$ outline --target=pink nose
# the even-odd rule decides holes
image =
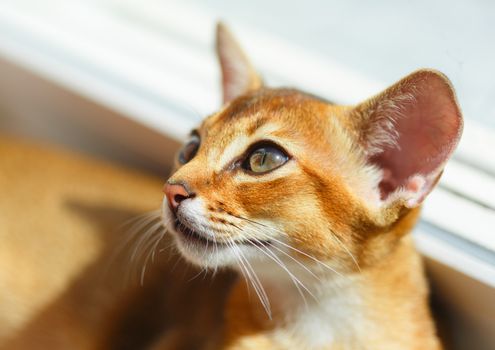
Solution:
[[[182,184],[170,184],[166,183],[164,187],[164,190],[163,190],[167,197],[169,204],[170,208],[176,211],[180,203],[184,200],[192,197],[191,195]]]

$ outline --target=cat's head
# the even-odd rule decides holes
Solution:
[[[334,269],[346,271],[368,264],[384,255],[414,224],[420,204],[436,184],[444,166],[459,141],[462,129],[462,118],[452,86],[444,74],[431,70],[420,70],[404,78],[383,92],[356,106],[339,106],[298,90],[265,87],[240,48],[224,26],[217,27],[217,51],[221,63],[224,106],[195,129],[177,157],[175,171],[165,186],[163,214],[182,254],[189,260],[204,267],[231,266],[250,260],[296,259],[308,266],[323,261]]]

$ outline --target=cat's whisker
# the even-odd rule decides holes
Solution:
[[[302,298],[307,308],[307,301],[302,290],[301,290],[300,286],[306,291],[317,301],[316,297],[309,290],[289,269],[268,247],[265,251],[262,247],[262,245],[258,246],[254,244],[251,244],[267,256],[285,271],[289,276]],[[260,244],[261,242],[255,238],[253,239]]]
[[[130,222],[134,222],[130,228],[125,231],[124,235],[128,236],[119,242],[118,246],[115,250],[116,254],[120,254],[123,249],[134,239],[136,238],[136,236],[142,232],[142,230],[154,221],[160,219],[159,213],[156,211],[152,211],[154,212],[147,213],[128,220]],[[127,225],[123,224],[120,228],[124,228]]]
[[[214,243],[215,255],[215,257],[218,257],[218,245],[215,239]],[[214,276],[217,272],[218,268],[218,264],[214,264],[214,269],[213,274]]]
[[[256,273],[249,262],[244,256],[242,252],[236,244],[232,240],[232,248],[239,253],[239,257],[241,261],[243,260],[245,264],[246,270],[253,286],[269,318],[272,319],[271,308],[269,300],[267,295]]]
[[[127,220],[120,224],[117,229],[120,230],[124,229],[126,226],[135,224],[139,221],[152,217],[158,218],[160,215],[160,210],[154,210],[149,212],[148,212],[138,215]]]
[[[144,278],[151,255],[151,262],[154,263],[154,257],[156,248],[164,236],[166,232],[166,228],[162,224],[157,228],[151,231],[151,234],[150,234],[146,244],[143,248],[142,256],[148,251],[141,270],[140,279],[140,285],[143,286],[144,282]],[[155,233],[160,232],[159,235]]]
[[[141,271],[139,277],[140,285],[143,286],[145,273],[147,268],[149,254],[144,260],[144,261],[141,266]],[[139,261],[143,260],[141,258],[143,256],[150,245],[149,242],[144,248],[142,254],[141,252],[140,257],[138,260]],[[139,264],[135,263],[136,266],[139,266],[137,265]]]
[[[282,254],[283,254],[290,259],[296,263],[300,266],[310,274],[316,279],[319,281],[321,281],[320,277],[318,276],[306,266],[298,260],[283,250],[274,245],[270,243],[269,244],[270,246],[275,249]]]
[[[127,230],[126,231],[127,233],[131,238],[137,234],[141,233],[143,229],[154,221],[159,220],[160,218],[159,214],[156,212],[152,212],[147,215],[143,217],[138,220]]]
[[[132,226],[128,232],[129,238],[129,240],[132,240],[136,235],[141,234],[142,234],[145,228],[155,224],[160,218],[159,216],[151,216],[147,218],[145,218],[134,225]]]
[[[273,237],[266,237],[271,240],[276,241],[275,242],[284,246],[310,259],[324,267],[329,270],[335,273],[341,277],[343,277],[342,274],[320,260],[311,255],[304,252],[292,246]]]
[[[207,269],[203,267],[203,268],[200,269],[200,271],[188,280],[187,279],[187,283],[191,282],[192,281],[202,274],[203,272],[207,270]]]
[[[317,299],[311,291],[305,286],[275,254],[266,246],[266,251],[262,249],[263,243],[256,238],[251,236],[250,234],[250,238],[260,245],[253,244],[251,245],[259,250],[287,272],[302,298],[307,308],[307,301],[301,287],[312,296],[315,301],[317,301]],[[303,264],[276,246],[269,244],[274,248],[288,257],[299,265],[319,281],[321,279],[316,275],[308,268]],[[239,226],[236,226],[241,232],[246,233],[246,231],[241,229]]]
[[[167,232],[165,227],[162,227],[160,234],[157,240],[156,241],[155,245],[153,247],[151,260],[154,262],[157,248],[159,244]]]
[[[140,282],[142,286],[145,274],[150,257],[151,255],[153,258],[153,254],[156,247],[165,233],[165,229],[162,222],[160,222],[153,224],[142,236],[134,249],[133,253],[131,257],[131,262],[137,265],[137,261],[142,261],[142,257],[146,254],[143,265],[141,269],[140,278]],[[158,230],[161,230],[161,233],[157,235]]]
[[[151,260],[152,264],[154,261],[155,252],[156,248],[164,236],[166,232],[166,230],[163,226],[161,227],[160,227],[156,230],[154,232],[150,237],[149,241],[143,249],[143,256],[146,251],[149,251],[146,256],[144,263],[144,265],[147,265],[151,255]],[[157,233],[160,232],[159,234]]]
[[[122,233],[118,239],[119,239],[109,258],[105,268],[103,270],[103,274],[107,274],[110,269],[116,262],[119,258],[123,257],[124,253],[128,248],[131,243],[142,231],[146,227],[160,218],[160,210],[154,210],[131,218],[118,226],[117,230]],[[129,281],[129,276],[132,270],[131,266],[130,268],[126,269],[125,275],[123,281],[124,285],[127,285]]]
[[[361,269],[355,257],[341,240],[332,232],[332,234],[328,236],[332,237],[330,238],[336,240],[340,246],[344,249],[351,258],[358,269],[361,273]]]
[[[130,261],[135,261],[136,258],[139,252],[141,253],[140,256],[142,256],[142,248],[148,244],[149,240],[153,238],[153,235],[162,224],[162,222],[158,222],[149,227],[145,233],[141,236],[136,245],[130,258],[132,260]]]
[[[144,284],[144,278],[147,266],[147,264],[144,264],[141,270],[140,281],[140,285],[143,286]]]
[[[339,246],[341,246],[351,258],[358,269],[360,271],[362,270],[361,269],[355,257],[343,243],[334,232],[331,232],[330,238],[337,242]],[[260,225],[268,229],[270,229],[276,232],[281,234],[286,235],[286,233],[280,230],[258,222],[251,220],[249,222]],[[294,239],[299,241],[301,240],[296,237],[292,239]]]
[[[250,287],[249,289],[250,280],[247,275],[245,271],[245,267],[243,262],[240,258],[239,254],[237,252],[234,248],[232,243],[231,243],[229,239],[226,243],[230,248],[232,252],[236,255],[236,260],[242,274],[246,283],[248,295],[250,298]]]
[[[274,241],[279,244],[300,254],[310,259],[331,271],[342,277],[342,274],[337,271],[320,260],[311,255],[300,250],[296,248],[289,244],[275,238],[275,237],[268,235],[264,232],[260,230],[255,229],[257,233],[262,234],[264,239]],[[269,226],[251,219],[246,218],[241,216],[233,215],[235,217],[242,220],[261,226],[265,229],[273,231],[274,233],[278,233],[287,237],[286,233],[278,229]]]
[[[208,253],[208,250],[210,239],[206,239],[206,243],[205,248],[203,252],[203,260],[204,258]]]

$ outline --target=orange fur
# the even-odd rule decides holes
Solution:
[[[337,106],[319,98],[294,89],[273,89],[251,84],[262,80],[253,76],[253,69],[241,51],[226,57],[221,45],[240,50],[238,44],[225,42],[224,27],[219,25],[219,52],[223,75],[224,96],[230,96],[221,110],[205,120],[196,132],[201,140],[196,154],[177,168],[168,183],[185,187],[186,200],[171,212],[164,206],[165,216],[177,220],[180,226],[169,225],[181,252],[194,263],[206,267],[239,265],[239,269],[251,283],[237,282],[228,300],[222,349],[314,348],[335,349],[440,349],[427,304],[427,287],[420,258],[411,241],[410,233],[419,215],[419,205],[438,180],[443,166],[457,143],[462,129],[462,121],[453,90],[446,77],[436,71],[424,70],[413,73],[379,95],[357,106]],[[266,139],[284,149],[289,155],[288,163],[262,176],[245,171],[243,165],[251,147]],[[206,245],[206,256],[200,252],[201,245],[180,232],[181,225],[212,241],[211,245],[234,244],[219,253]],[[232,73],[224,68],[235,65],[243,82],[231,88]],[[261,303],[252,302],[249,294],[255,291]]]
[[[345,118],[348,109],[329,105],[293,90],[273,90],[265,89],[242,97],[220,113],[206,120],[198,131],[204,140],[197,156],[173,175],[171,179],[185,181],[200,196],[211,202],[209,212],[230,222],[233,216],[241,216],[256,220],[270,218],[284,218],[280,226],[297,248],[318,259],[333,263],[336,269],[354,279],[363,299],[361,307],[364,313],[369,315],[371,333],[365,328],[352,339],[330,345],[332,349],[349,349],[351,341],[371,349],[380,348],[393,348],[416,349],[439,349],[427,304],[427,290],[421,263],[408,235],[417,219],[419,209],[386,211],[385,217],[374,218],[374,214],[351,190],[352,177],[359,177],[355,167],[360,161],[352,158],[352,153],[344,160],[328,151],[334,149],[344,153],[348,145],[338,118]],[[250,130],[249,125],[263,126],[263,118],[279,125],[275,135],[290,135],[291,141],[300,148],[292,155],[300,164],[300,168],[287,177],[266,181],[244,183],[234,180],[236,170],[229,174],[216,175],[208,166],[208,157],[215,153],[215,149],[231,142],[244,130]],[[230,297],[226,313],[225,348],[239,349],[288,348],[277,341],[284,329],[286,314],[285,306],[276,304],[284,295],[276,288],[271,289],[267,279],[266,288],[272,302],[273,320],[269,320],[263,308],[249,297],[245,283],[239,280]],[[318,120],[322,114],[337,118],[335,125],[322,127]],[[296,253],[295,255],[309,266],[314,265],[307,257]],[[294,339],[294,349],[305,347],[304,342]],[[220,213],[214,205],[218,198],[223,200]],[[223,127],[235,118],[235,126]],[[305,158],[301,154],[313,154],[312,160]],[[283,336],[291,340],[290,330]],[[222,233],[218,233],[217,238],[222,240]],[[348,252],[356,258],[355,263]],[[304,207],[311,208],[304,213]],[[392,327],[396,336],[390,333]],[[347,246],[342,250],[341,243]]]

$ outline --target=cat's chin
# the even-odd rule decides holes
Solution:
[[[182,228],[175,227],[170,230],[174,237],[175,242],[179,251],[186,260],[201,267],[214,269],[222,267],[236,267],[240,256],[246,259],[259,258],[257,251],[250,246],[241,243],[233,245],[207,239],[200,234],[191,230]]]

